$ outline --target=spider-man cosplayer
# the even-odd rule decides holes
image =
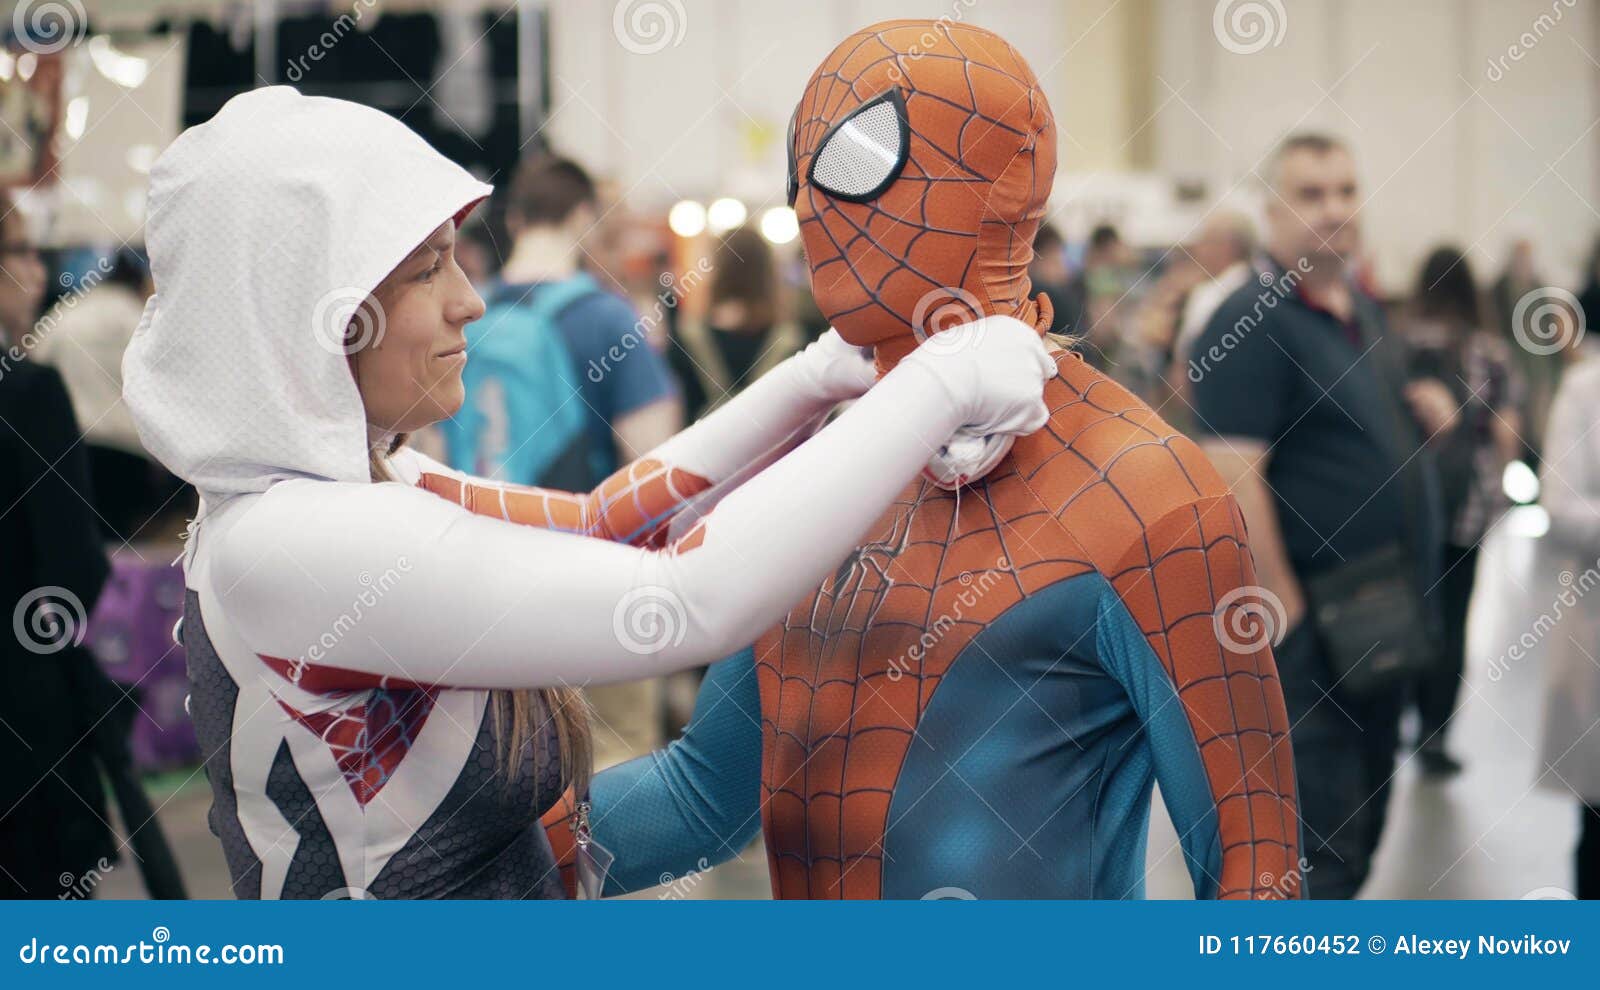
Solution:
[[[1142,897],[1148,815],[1155,780],[1176,825],[1198,897],[1300,897],[1299,838],[1287,720],[1269,644],[1236,642],[1255,579],[1241,515],[1224,484],[1195,447],[1124,389],[1064,350],[1045,393],[1052,417],[1041,431],[936,471],[909,487],[851,559],[752,648],[711,668],[687,733],[666,749],[599,774],[592,789],[593,834],[617,856],[607,892],[642,888],[737,854],[762,822],[776,897]],[[1046,330],[1049,303],[1029,299],[1031,243],[1054,177],[1056,137],[1050,109],[1034,75],[1011,45],[982,28],[931,21],[890,21],[845,40],[812,76],[790,125],[791,187],[819,307],[847,342],[874,347],[881,374],[948,321],[1004,313]],[[547,816],[558,853],[572,844],[570,827]]]

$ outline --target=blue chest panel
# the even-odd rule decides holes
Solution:
[[[1112,663],[1103,657],[1105,580],[1095,573],[1065,580],[1027,597],[974,638],[949,669],[925,711],[895,787],[884,844],[883,897],[970,896],[981,898],[1141,898],[1153,767],[1148,733]]]

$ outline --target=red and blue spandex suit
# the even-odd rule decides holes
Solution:
[[[846,563],[749,649],[711,668],[687,733],[664,750],[598,774],[592,792],[594,833],[617,857],[607,890],[638,889],[736,855],[761,825],[776,897],[1137,897],[1143,895],[1149,802],[1158,781],[1199,897],[1300,897],[1299,834],[1287,720],[1269,643],[1252,621],[1258,591],[1241,515],[1226,487],[1195,446],[1120,386],[1065,351],[1045,395],[1052,417],[975,479],[913,482]],[[882,371],[917,346],[938,346],[939,324],[1004,313],[1044,329],[1049,305],[1030,300],[1026,266],[1054,173],[1055,125],[1036,78],[1010,44],[974,26],[901,20],[867,28],[842,42],[812,77],[790,126],[791,188],[819,306],[846,341],[875,348]],[[567,829],[550,830],[560,853]]]

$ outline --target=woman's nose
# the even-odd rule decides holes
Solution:
[[[484,315],[486,308],[483,299],[469,284],[464,289],[461,296],[456,301],[452,315],[452,322],[469,323],[476,321]]]

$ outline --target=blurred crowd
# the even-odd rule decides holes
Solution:
[[[1290,137],[1263,170],[1266,207],[1261,221],[1219,205],[1179,244],[1135,247],[1109,222],[1073,238],[1046,222],[1035,239],[1032,283],[1051,303],[1054,331],[1084,358],[1191,435],[1234,489],[1246,518],[1261,585],[1255,616],[1269,627],[1289,708],[1308,856],[1317,896],[1354,897],[1366,878],[1385,823],[1386,795],[1398,759],[1412,752],[1425,773],[1444,776],[1462,769],[1449,735],[1465,665],[1467,616],[1482,542],[1515,502],[1539,500],[1548,516],[1548,540],[1592,574],[1600,553],[1600,442],[1590,437],[1600,376],[1582,332],[1600,313],[1600,242],[1578,287],[1554,287],[1541,273],[1537,236],[1509,244],[1501,271],[1479,273],[1460,246],[1439,244],[1400,298],[1377,291],[1361,236],[1359,150],[1319,133]],[[618,237],[614,198],[579,162],[544,151],[523,160],[491,209],[464,230],[461,254],[489,308],[469,331],[468,402],[456,418],[413,444],[465,471],[518,483],[584,491],[705,413],[826,330],[791,254],[748,225],[731,228],[642,272],[611,262]],[[0,422],[0,529],[7,605],[48,587],[84,613],[44,612],[38,622],[87,622],[118,573],[168,565],[194,497],[145,453],[120,398],[120,358],[153,289],[144,259],[132,249],[93,263],[36,250],[21,214],[7,207],[0,221]],[[100,777],[127,773],[126,720],[107,725],[84,697],[142,700],[104,677],[94,660],[115,637],[63,645],[59,662],[40,666],[22,627],[0,642],[0,807],[24,810],[0,817],[0,885],[9,896],[55,896],[60,876],[115,854]],[[653,748],[683,723],[696,687],[693,679],[612,686],[592,692],[600,767]],[[1574,708],[1546,728],[1546,748],[1586,807],[1577,867],[1579,896],[1600,895],[1600,758],[1573,763],[1600,700],[1600,665],[1562,689]]]

